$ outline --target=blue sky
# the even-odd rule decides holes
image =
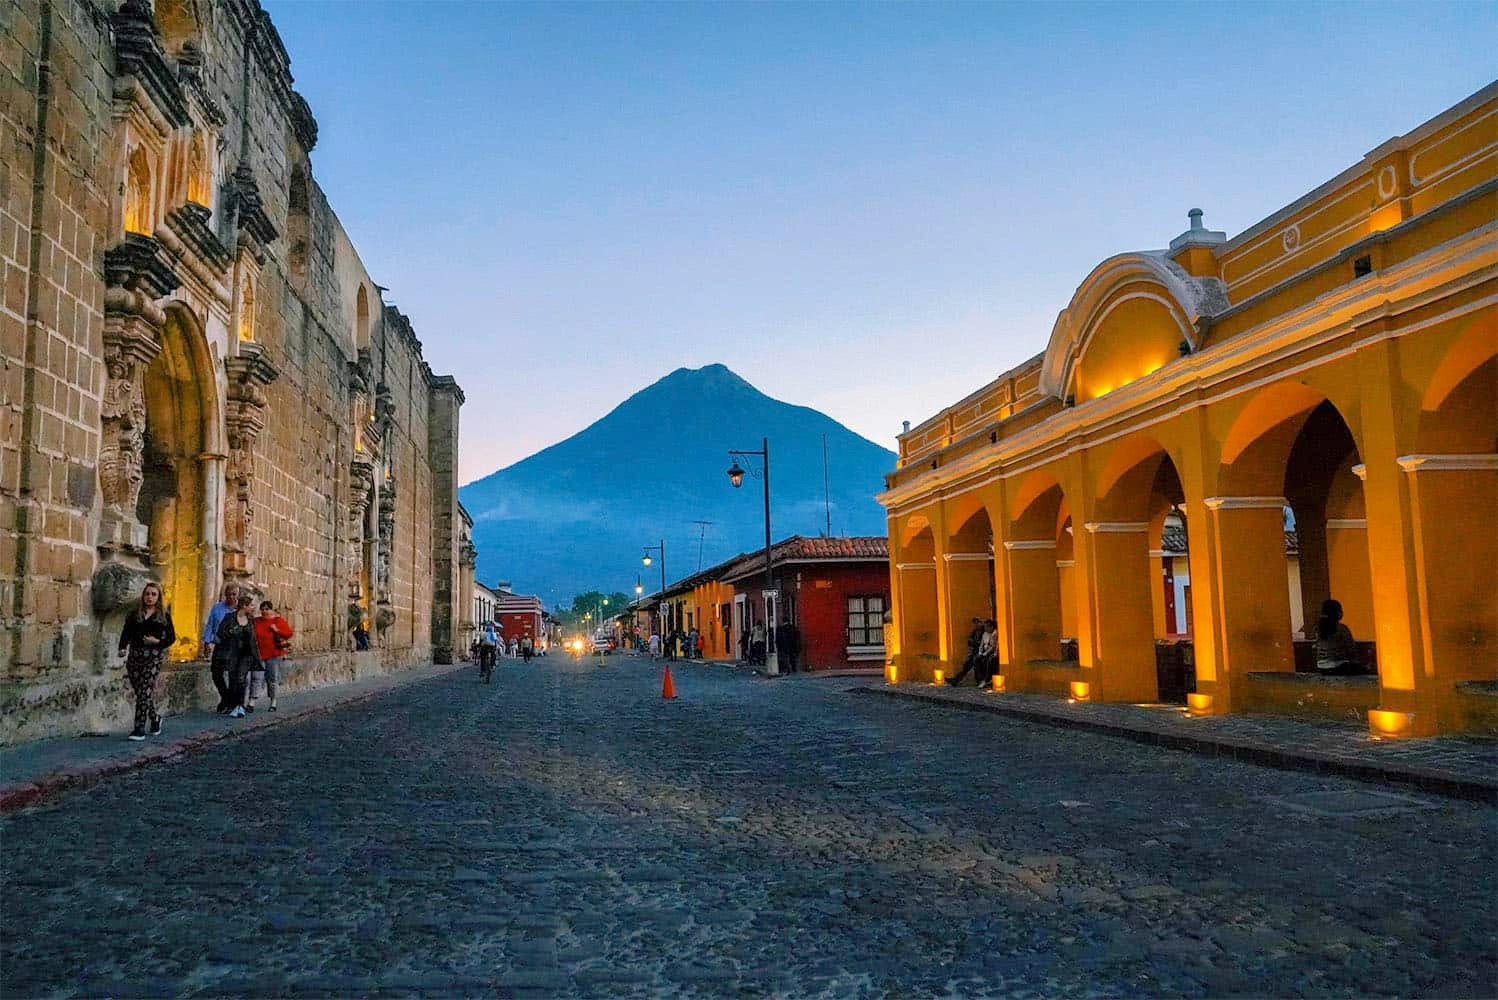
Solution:
[[[1492,80],[1498,48],[1498,4],[545,5],[264,0],[291,54],[293,75],[321,125],[313,170],[389,300],[411,315],[434,370],[456,373],[466,392],[460,476],[465,483],[579,430],[637,389],[676,368],[722,361],[772,396],[815,407],[889,448],[903,418],[917,422],[1043,348],[1056,314],[1094,264],[1118,251],[1165,246],[1199,205],[1210,228],[1236,233]]]

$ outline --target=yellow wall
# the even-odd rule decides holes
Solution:
[[[977,588],[975,566],[945,556],[973,550],[965,528],[981,507],[993,531],[1001,657],[1014,689],[1056,687],[1024,664],[1060,636],[1076,637],[1089,698],[1137,700],[1155,695],[1154,638],[1163,632],[1160,560],[1151,557],[1152,527],[1173,504],[1187,520],[1197,688],[1207,711],[1316,709],[1322,715],[1381,709],[1375,721],[1413,735],[1469,726],[1485,714],[1461,681],[1498,678],[1498,538],[1484,520],[1498,505],[1498,277],[1498,88],[1497,83],[1370,156],[1304,199],[1228,241],[1189,234],[1171,269],[1149,254],[1119,255],[1096,268],[1058,319],[1047,351],[901,436],[899,464],[880,499],[890,511],[894,620],[902,679],[921,680],[956,657]],[[1377,643],[1378,684],[1298,698],[1280,696],[1303,682],[1252,680],[1249,675],[1293,670],[1292,635],[1303,613],[1328,595],[1339,600],[1356,638]],[[1281,507],[1294,506],[1303,544],[1293,574],[1285,556]],[[1365,257],[1372,271],[1359,277],[1353,266]]]

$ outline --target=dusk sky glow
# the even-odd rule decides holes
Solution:
[[[723,362],[771,396],[817,408],[888,448],[903,418],[917,422],[1044,348],[1056,315],[1094,264],[1120,251],[1161,247],[1185,228],[1190,206],[1231,236],[1491,81],[1498,49],[1498,4],[1163,5],[519,5],[444,3],[327,3],[266,0],[321,129],[312,168],[387,299],[411,316],[433,370],[455,374],[464,389],[461,478],[465,483],[574,433],[673,368]]]

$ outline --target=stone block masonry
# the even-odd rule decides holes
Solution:
[[[257,0],[216,0],[195,5],[139,0],[18,0],[0,29],[0,742],[116,727],[129,715],[125,678],[114,650],[121,624],[146,579],[162,583],[178,634],[162,688],[169,709],[194,703],[204,691],[198,639],[204,614],[228,580],[274,601],[296,628],[294,677],[310,685],[406,667],[453,649],[454,600],[462,590],[455,478],[460,390],[453,379],[432,374],[410,321],[386,302],[310,172],[318,125],[292,85],[289,55]],[[362,622],[374,638],[372,651],[355,653],[350,634]]]

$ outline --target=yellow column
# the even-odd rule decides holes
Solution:
[[[1470,525],[1473,512],[1498,510],[1498,454],[1403,455],[1397,462],[1407,477],[1411,508],[1417,594],[1425,627],[1424,674],[1415,678],[1417,714],[1434,717],[1437,731],[1460,729],[1464,722],[1455,685],[1464,680],[1498,680],[1498,533],[1490,530],[1462,530],[1461,525]]]
[[[902,647],[901,634],[903,623],[902,575],[899,569],[901,550],[899,543],[899,523],[893,516],[887,519],[887,542],[889,554],[890,601],[890,619],[885,631],[887,668],[892,668],[896,682],[905,680],[901,652]]]
[[[1158,695],[1150,589],[1151,583],[1147,522],[1089,522],[1085,524],[1085,586],[1090,628],[1085,629],[1080,652],[1083,668],[1091,668],[1089,697],[1095,700],[1124,701],[1154,701]]]
[[[1060,656],[1061,613],[1056,561],[1056,543],[1049,539],[1013,540],[1004,542],[1004,555],[1009,567],[1009,602],[1012,620],[1012,660],[1021,667],[1030,660],[1057,660]]]
[[[946,523],[939,506],[932,516],[932,528],[934,544],[933,553],[935,576],[935,615],[936,635],[935,662],[928,661],[928,670],[942,669],[946,678],[953,675],[951,660],[952,603],[951,582],[946,571],[946,557],[949,551],[949,541],[946,535]]]
[[[1428,626],[1416,577],[1415,534],[1408,473],[1399,465],[1403,442],[1412,441],[1419,422],[1411,404],[1401,405],[1395,342],[1381,342],[1358,352],[1359,376],[1363,384],[1361,448],[1374,621],[1380,688],[1380,712],[1369,720],[1376,730],[1392,735],[1427,735],[1437,731],[1435,713],[1422,710],[1416,686],[1424,687],[1431,681],[1433,668],[1428,657]]]
[[[1217,644],[1216,672],[1209,685],[1198,682],[1198,692],[1213,697],[1211,711],[1222,712],[1240,708],[1245,674],[1256,671],[1294,672],[1291,616],[1284,550],[1284,497],[1210,497],[1203,502],[1209,545],[1214,554],[1215,573],[1208,581],[1192,576],[1193,589],[1209,583],[1210,613]]]
[[[899,582],[899,654],[897,663],[900,682],[930,682],[933,678],[933,670],[939,666],[939,598],[935,561],[900,562],[897,566]]]

